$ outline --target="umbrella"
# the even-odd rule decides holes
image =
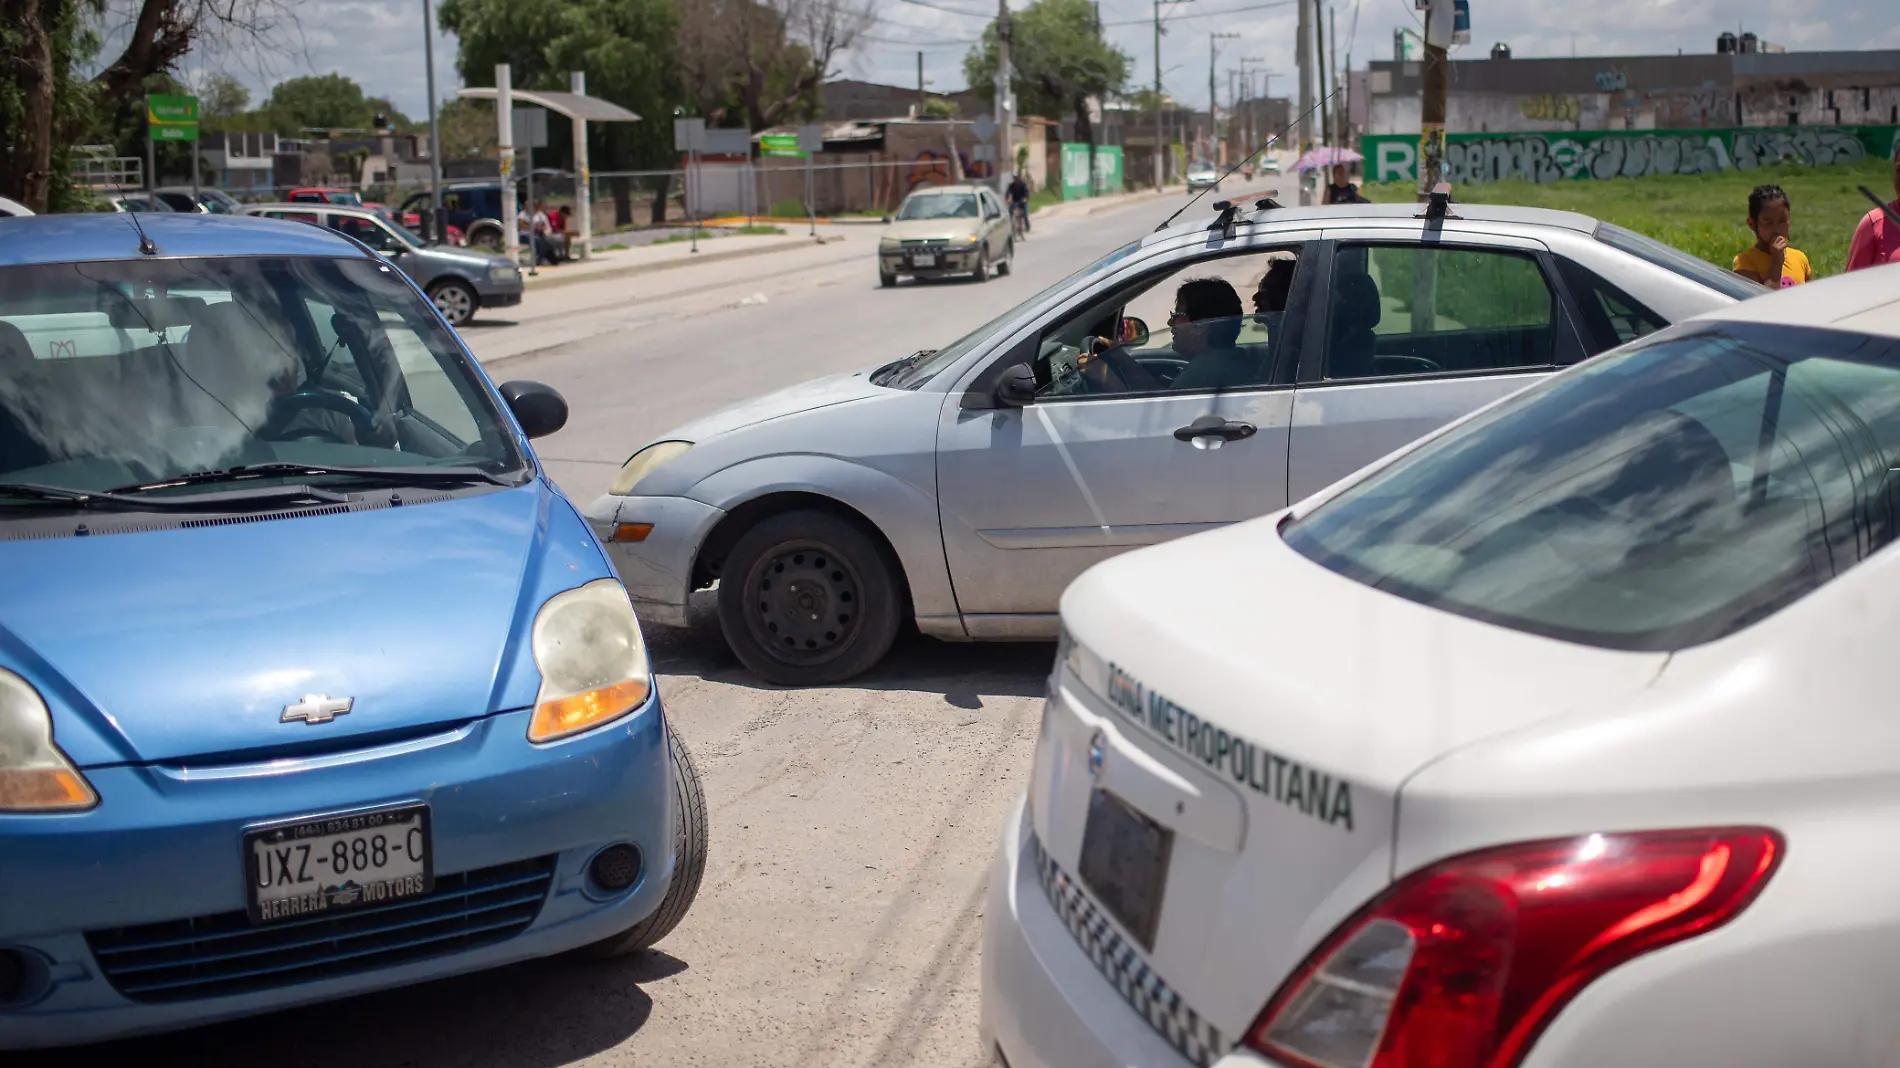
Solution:
[[[1301,172],[1329,167],[1336,164],[1345,164],[1362,161],[1363,155],[1351,149],[1332,146],[1323,146],[1309,150],[1300,157],[1296,164],[1296,169]]]

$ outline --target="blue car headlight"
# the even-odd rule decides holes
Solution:
[[[90,785],[53,742],[51,716],[43,699],[31,685],[14,673],[0,669],[0,812],[57,812],[92,808],[98,799]]]
[[[531,648],[542,678],[528,732],[529,741],[540,743],[565,737],[620,719],[645,703],[652,689],[649,665],[639,624],[624,587],[617,579],[604,578],[550,597],[538,612],[532,628]]]

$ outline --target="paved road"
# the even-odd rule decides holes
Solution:
[[[979,935],[988,866],[1003,816],[1028,771],[1049,646],[952,646],[909,635],[877,671],[846,686],[789,692],[757,684],[725,652],[707,602],[686,630],[650,629],[663,699],[702,764],[711,818],[711,857],[697,907],[656,952],[611,963],[548,961],[166,1037],[63,1054],[8,1058],[9,1068],[88,1063],[293,1068],[684,1065],[975,1066],[987,1063],[976,1036]],[[879,290],[871,257],[877,228],[862,227],[838,244],[533,292],[508,325],[470,328],[471,343],[498,378],[538,378],[559,388],[575,407],[570,427],[538,445],[560,483],[580,503],[593,499],[631,450],[677,423],[757,392],[943,345],[1102,254],[1150,230],[1182,201],[1174,197],[1046,223],[1020,251],[1015,274],[983,285],[944,283]]]

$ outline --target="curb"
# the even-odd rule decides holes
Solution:
[[[632,264],[576,275],[554,276],[545,280],[524,278],[524,291],[545,289],[603,279],[655,272],[732,260],[831,243],[844,240],[842,235],[815,240],[804,238],[788,238],[782,243],[766,246],[721,252],[701,253],[695,256],[640,264]]]

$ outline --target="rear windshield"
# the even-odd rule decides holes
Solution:
[[[1525,393],[1399,460],[1283,528],[1288,545],[1325,567],[1388,592],[1451,612],[1547,636],[1622,650],[1671,650],[1717,639],[1766,617],[1883,548],[1894,536],[1899,489],[1892,469],[1900,455],[1900,341],[1790,326],[1726,325],[1621,349]]]
[[[1598,225],[1595,236],[1604,243],[1738,300],[1748,299],[1769,292],[1766,288],[1672,246],[1619,226],[1605,222]]]

